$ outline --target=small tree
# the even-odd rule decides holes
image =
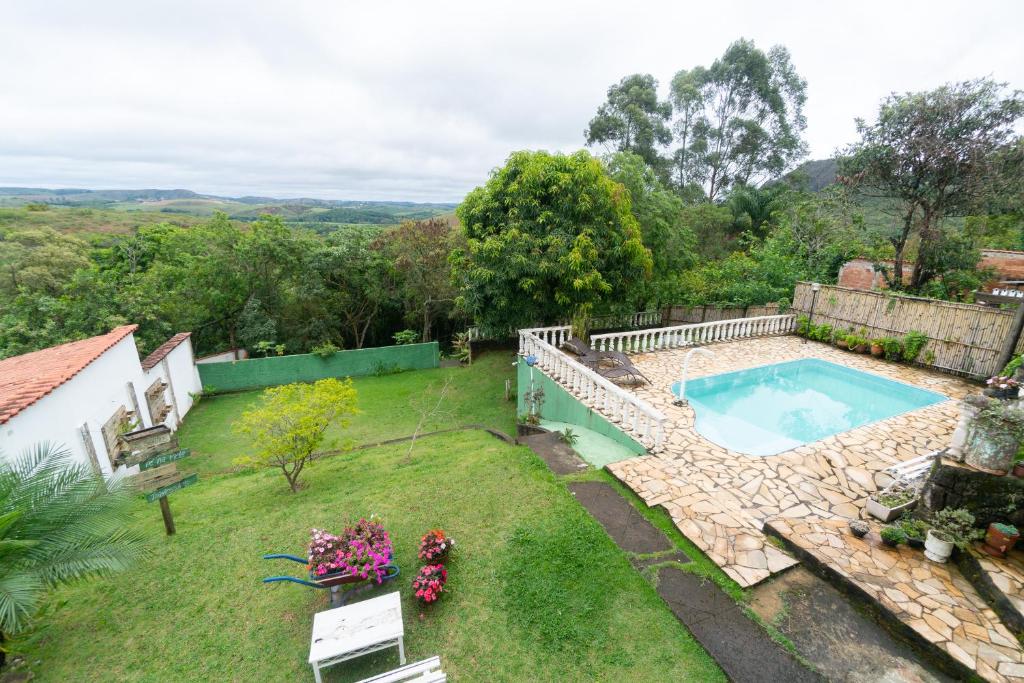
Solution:
[[[356,392],[349,378],[343,381],[329,377],[311,384],[297,383],[269,388],[264,391],[258,406],[244,413],[234,427],[235,431],[250,438],[254,445],[254,454],[236,459],[235,463],[249,467],[275,467],[280,469],[286,478],[292,491],[297,492],[299,475],[324,441],[326,429],[334,421],[357,413]],[[347,427],[348,419],[343,419],[340,426]]]

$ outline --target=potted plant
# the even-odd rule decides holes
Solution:
[[[970,542],[981,537],[982,532],[974,528],[975,518],[965,508],[939,510],[932,518],[932,527],[927,534],[925,544],[925,554],[928,559],[942,564],[948,560],[954,548],[966,548]]]
[[[858,353],[865,354],[870,352],[870,344],[869,340],[862,336],[857,336],[855,341],[854,350]]]
[[[870,526],[866,521],[858,519],[849,521],[849,527],[854,536],[858,538],[863,538],[870,530]]]
[[[910,488],[898,486],[892,486],[884,490],[875,493],[869,496],[866,508],[868,513],[883,522],[890,522],[911,509],[917,504],[917,492]]]
[[[880,533],[881,538],[884,544],[891,547],[896,547],[901,543],[906,541],[906,536],[901,528],[894,526],[885,526]]]
[[[847,349],[849,348],[847,335],[842,333],[838,333],[835,335],[834,342],[835,346],[842,349]]]
[[[875,357],[882,357],[884,354],[884,349],[883,340],[880,338],[876,338],[871,340],[870,347],[870,353]]]
[[[455,544],[455,540],[446,536],[443,530],[439,529],[434,529],[426,533],[421,539],[420,547],[418,555],[419,559],[430,562],[435,561],[439,562],[447,558],[450,551],[454,549]]]
[[[991,523],[988,527],[985,536],[985,543],[982,547],[987,553],[996,557],[1005,557],[1006,553],[1013,548],[1020,535],[1019,530],[1013,524]]]
[[[1020,383],[1015,378],[1007,376],[995,376],[986,380],[987,387],[984,392],[987,396],[1003,400],[1010,400],[1018,398],[1020,391]]]
[[[903,345],[900,339],[892,337],[886,337],[881,339],[885,358],[890,361],[898,362],[902,359],[903,351]]]
[[[422,567],[412,582],[415,597],[423,604],[430,604],[436,601],[444,591],[444,587],[447,579],[447,572],[443,564],[430,564]]]
[[[1024,411],[1019,410],[1014,403],[999,401],[991,401],[988,405],[980,410],[970,424],[964,448],[964,462],[971,467],[994,474],[1003,475],[1007,474],[1013,465],[1015,457],[1024,438]]]
[[[312,530],[308,554],[308,562],[311,579],[320,581],[339,578],[342,583],[356,582],[371,579],[380,584],[388,574],[392,555],[392,543],[389,535],[380,522],[373,518],[360,520],[356,524],[346,527],[340,535],[334,535],[319,529]]]
[[[924,547],[926,535],[928,530],[928,525],[922,520],[907,516],[905,516],[901,521],[899,525],[906,537],[908,546],[919,549]]]
[[[1020,460],[1014,463],[1012,472],[1013,476],[1020,478],[1024,478],[1024,460]]]

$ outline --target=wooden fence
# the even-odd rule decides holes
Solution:
[[[816,294],[809,283],[801,282],[796,286],[792,307],[795,313],[810,315],[813,307],[812,323],[818,325],[827,323],[841,330],[852,329],[858,333],[864,327],[867,337],[900,337],[912,330],[920,331],[930,338],[916,361],[920,364],[947,372],[979,378],[995,375],[1003,368],[997,367],[1000,352],[1011,329],[1014,312],[973,304],[966,304],[825,285]],[[1022,353],[1024,343],[1018,338],[1015,353]]]
[[[778,303],[766,304],[767,305],[728,308],[720,308],[710,305],[689,307],[683,306],[669,306],[664,309],[664,320],[663,325],[670,326],[677,324],[692,324],[750,317],[759,317],[776,315],[780,312]]]

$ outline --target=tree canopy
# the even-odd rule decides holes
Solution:
[[[453,276],[459,289],[459,305],[481,325],[494,331],[506,331],[533,324],[554,322],[625,302],[631,286],[651,275],[651,254],[643,243],[639,225],[632,212],[629,191],[609,177],[600,161],[583,151],[570,155],[526,151],[513,153],[503,167],[494,171],[486,184],[471,191],[457,211],[466,243],[452,253]]]
[[[658,82],[650,74],[634,74],[626,77],[608,89],[606,102],[601,105],[585,132],[587,144],[601,143],[610,145],[615,151],[629,151],[639,156],[651,167],[660,171],[665,166],[657,148],[671,143],[672,135],[667,123],[672,113],[671,103],[658,100]]]
[[[857,120],[860,141],[849,147],[840,167],[844,182],[867,196],[887,201],[900,218],[898,226],[890,235],[895,263],[890,285],[895,288],[904,287],[903,258],[910,239],[915,236],[919,239],[918,253],[908,285],[915,290],[925,285],[934,270],[927,265],[934,252],[931,243],[943,238],[943,218],[966,215],[1007,192],[1008,180],[1018,183],[1024,166],[1024,150],[1014,131],[1014,125],[1024,114],[1024,99],[1019,91],[1005,93],[1005,86],[986,78],[947,85],[930,91],[891,95],[883,101],[874,123]]]

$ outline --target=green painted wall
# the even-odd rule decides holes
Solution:
[[[308,382],[330,377],[355,377],[375,374],[381,366],[406,370],[433,368],[439,367],[439,347],[437,342],[339,351],[326,358],[311,354],[303,354],[203,364],[197,364],[203,388],[212,388],[218,392],[238,391],[299,382]]]
[[[646,449],[599,414],[582,404],[570,393],[538,369],[533,369],[533,382],[544,391],[544,401],[541,407],[541,416],[548,420],[570,423],[592,430],[609,438],[626,447],[636,454],[646,454]],[[530,368],[521,357],[517,364],[517,415],[526,415],[525,393],[530,390]]]

